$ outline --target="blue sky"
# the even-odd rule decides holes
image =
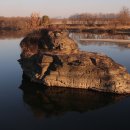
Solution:
[[[130,0],[0,0],[0,16],[31,16],[29,15],[33,12],[37,12],[41,14],[42,15],[48,15],[51,17],[60,17],[58,16],[66,17],[72,15],[72,14],[89,12],[92,13],[98,13],[102,12],[105,13],[109,13],[113,12],[115,13],[119,11],[123,6],[130,8]]]

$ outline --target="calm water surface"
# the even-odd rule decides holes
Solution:
[[[47,130],[51,129],[55,130],[65,130],[69,129],[74,130],[80,130],[109,129],[114,129],[112,130],[120,129],[125,130],[130,128],[129,122],[130,118],[130,96],[119,96],[117,95],[93,92],[78,90],[57,88],[51,89],[43,89],[43,86],[32,84],[22,79],[22,71],[18,62],[17,61],[19,58],[20,53],[20,49],[19,44],[22,38],[18,39],[8,39],[0,40],[0,130],[43,130],[43,129]],[[130,62],[129,58],[130,54],[130,48],[126,48],[125,46],[120,46],[113,44],[99,44],[80,43],[79,41],[78,45],[81,50],[90,51],[96,51],[100,52],[105,53],[111,57],[117,62],[125,66],[130,73]]]

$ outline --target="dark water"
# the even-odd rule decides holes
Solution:
[[[82,130],[113,129],[113,130],[120,129],[125,130],[130,128],[129,122],[130,118],[130,96],[122,96],[110,94],[79,90],[72,89],[56,88],[43,88],[43,86],[32,84],[22,79],[22,71],[17,61],[19,59],[20,51],[19,42],[20,44],[21,39],[5,39],[0,41],[0,130],[44,130],[42,129],[49,130],[65,130],[69,129],[73,130]],[[119,46],[111,44],[94,44],[79,44],[79,46],[82,50],[103,52],[109,55],[115,60],[121,64],[125,65],[130,73],[130,62],[129,58],[130,54],[130,49],[123,46]]]

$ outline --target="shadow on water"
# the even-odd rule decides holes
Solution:
[[[24,79],[23,78],[20,88],[22,90],[23,94],[23,100],[31,109],[31,110],[37,118],[43,117],[48,118],[46,117],[58,116],[63,115],[68,112],[77,112],[82,113],[98,109],[118,102],[125,98],[127,96],[122,95],[118,95],[105,93],[100,93],[98,92],[85,90],[79,89],[60,88],[54,87],[44,87],[44,86],[29,82],[28,80]]]

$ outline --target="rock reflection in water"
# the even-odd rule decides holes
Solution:
[[[80,89],[72,89],[64,88],[48,87],[44,87],[34,83],[32,83],[24,79],[21,84],[20,88],[23,92],[23,100],[31,109],[34,114],[37,118],[45,118],[55,116],[59,116],[63,115],[68,112],[78,112],[83,113],[92,110],[98,109],[117,102],[124,98],[126,96],[121,95],[117,95],[106,93],[102,93],[91,91],[84,90]]]

